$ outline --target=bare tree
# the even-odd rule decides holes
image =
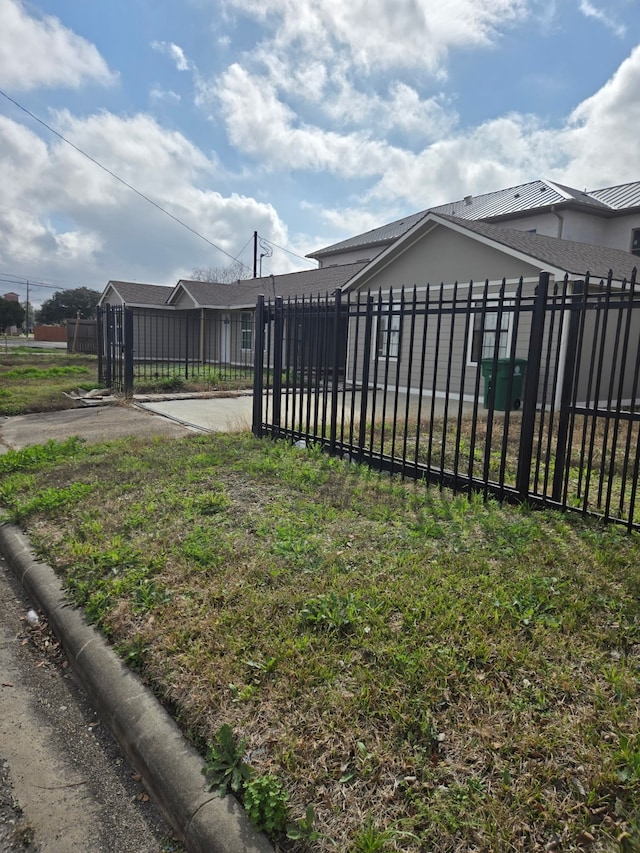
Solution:
[[[191,275],[191,279],[195,281],[205,281],[223,283],[228,284],[251,277],[246,267],[239,261],[235,261],[226,267],[193,268]]]

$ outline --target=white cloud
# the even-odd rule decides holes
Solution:
[[[566,182],[588,187],[612,185],[630,180],[630,175],[637,179],[640,172],[640,149],[637,130],[640,125],[640,100],[637,95],[640,88],[640,46],[637,46],[608,82],[595,94],[581,103],[571,114],[563,139],[566,149],[572,152],[571,161],[566,171]]]
[[[59,256],[63,259],[72,261],[76,263],[83,263],[89,261],[93,261],[95,255],[103,247],[103,242],[98,234],[79,231],[56,234],[55,239]]]
[[[94,46],[62,25],[53,15],[37,19],[27,14],[21,0],[0,0],[0,85],[15,90],[27,90],[40,86],[50,87],[61,86],[76,88],[89,81],[110,85],[115,78]]]
[[[597,7],[588,0],[580,0],[579,8],[581,13],[589,18],[595,19],[613,32],[617,36],[623,38],[626,33],[626,27],[618,21],[614,15],[602,9]]]
[[[48,145],[22,125],[0,116],[0,159],[8,165],[9,180],[0,182],[0,269],[23,265],[30,277],[52,279],[101,289],[109,278],[173,284],[197,266],[223,266],[231,260],[135,194],[63,142],[55,140]],[[281,245],[288,242],[287,230],[271,205],[236,193],[225,196],[209,186],[220,167],[180,134],[166,131],[147,115],[122,118],[105,112],[82,119],[63,112],[57,115],[54,123],[68,139],[232,256],[248,241],[254,228]]]
[[[300,122],[292,109],[278,98],[276,90],[263,79],[254,77],[238,64],[234,64],[221,76],[217,92],[232,142],[245,152],[263,160],[268,168],[327,171],[351,177],[377,175],[396,160],[405,156],[403,151],[371,138],[366,132],[360,131],[343,134]]]
[[[542,177],[579,187],[595,188],[614,185],[636,179],[640,171],[640,153],[636,129],[640,124],[640,102],[636,96],[640,85],[640,46],[638,46],[602,88],[575,108],[564,123],[557,127],[544,126],[536,117],[513,113],[456,133],[427,146],[421,152],[400,157],[373,182],[357,207],[350,201],[343,207],[323,210],[318,214],[340,234],[359,233],[398,217],[397,210],[418,210],[461,198],[467,194],[478,194]]]
[[[342,50],[348,51],[350,61],[361,71],[372,73],[394,67],[420,67],[437,74],[451,48],[490,44],[506,26],[526,17],[528,13],[526,0],[449,0],[446,4],[439,0],[413,0],[403,4],[401,11],[394,0],[323,0],[322,4],[314,0],[229,0],[234,7],[272,29],[274,45],[279,49],[295,45],[308,57],[321,57]]]
[[[174,43],[163,41],[155,41],[150,44],[153,49],[170,57],[179,71],[185,71],[189,70],[193,67],[191,62],[186,57],[182,48]]]
[[[159,102],[165,101],[174,102],[179,102],[181,99],[180,95],[169,89],[165,89],[159,85],[155,85],[150,89],[149,96],[152,101]]]

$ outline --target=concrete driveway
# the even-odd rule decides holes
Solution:
[[[0,453],[34,444],[42,444],[52,439],[61,440],[77,435],[89,442],[97,443],[127,436],[176,438],[197,432],[221,431],[226,432],[249,430],[251,426],[252,396],[212,397],[204,399],[147,400],[134,404],[117,404],[0,418]]]

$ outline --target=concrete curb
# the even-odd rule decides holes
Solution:
[[[35,559],[25,536],[14,526],[0,523],[0,549],[32,600],[46,615],[50,626],[65,649],[71,665],[81,681],[93,705],[120,745],[132,766],[141,776],[145,786],[169,823],[190,853],[274,853],[267,839],[252,827],[238,802],[231,795],[223,799],[207,790],[202,773],[203,760],[182,735],[177,725],[135,674],[127,668],[109,647],[100,633],[85,622],[80,612],[66,602],[60,581],[50,566]]]

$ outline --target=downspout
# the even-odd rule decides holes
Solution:
[[[551,212],[557,217],[558,221],[557,238],[561,239],[563,238],[564,216],[556,211],[556,205],[551,205]]]

